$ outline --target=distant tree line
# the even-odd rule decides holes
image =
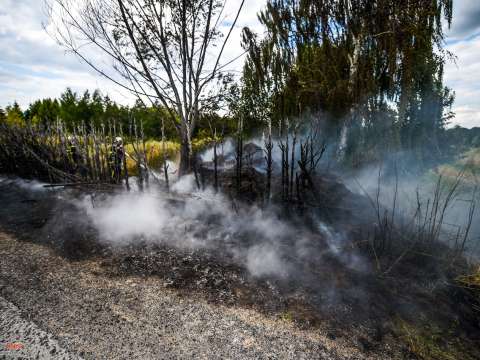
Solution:
[[[461,127],[457,125],[457,126],[451,128],[446,131],[446,135],[447,141],[443,144],[448,144],[449,148],[456,153],[460,153],[469,150],[473,148],[480,148],[480,128],[476,127],[469,129]]]
[[[160,139],[162,130],[162,119],[164,119],[165,133],[165,139],[179,141],[179,135],[166,110],[161,106],[147,106],[139,100],[132,106],[121,105],[111,100],[108,95],[103,96],[100,90],[96,90],[92,93],[88,90],[80,95],[68,87],[58,98],[49,98],[37,100],[30,104],[28,108],[23,111],[17,102],[7,106],[4,110],[0,108],[0,122],[4,121],[11,125],[20,125],[33,124],[45,127],[54,125],[56,121],[61,121],[70,131],[84,124],[88,132],[94,128],[99,128],[103,125],[115,124],[122,127],[126,134],[133,121],[143,125],[144,133],[147,138]],[[234,124],[230,118],[212,113],[201,117],[193,137],[213,137],[209,128],[213,126],[224,129],[224,134],[230,134],[233,130]]]

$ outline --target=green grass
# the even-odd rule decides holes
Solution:
[[[407,322],[402,319],[398,319],[395,323],[397,331],[401,338],[406,344],[410,352],[420,359],[429,360],[455,360],[459,359],[468,360],[474,358],[468,354],[468,350],[462,342],[457,337],[454,331],[441,331],[434,325],[429,324],[425,326],[418,326]]]

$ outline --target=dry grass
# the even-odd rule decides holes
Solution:
[[[148,140],[146,143],[147,160],[148,166],[152,169],[158,170],[162,169],[164,157],[163,152],[164,146],[161,141],[153,140]],[[174,160],[177,155],[180,151],[180,146],[179,142],[167,141],[165,143],[166,160]],[[214,140],[208,136],[204,138],[194,139],[192,145],[195,151],[200,151],[212,144]],[[138,171],[136,161],[130,157],[127,157],[127,167],[130,175],[137,175]],[[136,158],[135,151],[132,144],[125,144],[125,151],[133,157]],[[141,148],[143,152],[143,147],[141,147]]]
[[[480,168],[480,148],[474,148],[464,154],[459,162],[463,165],[467,166],[468,167],[472,167],[478,169]]]
[[[148,140],[145,144],[147,156],[147,161],[148,165],[151,169],[160,170],[163,165],[163,145],[161,141],[153,140]],[[166,141],[165,144],[166,160],[174,160],[180,151],[180,143],[172,141]],[[196,151],[200,151],[211,145],[214,140],[210,137],[203,137],[205,138],[194,139],[192,142],[193,150]],[[136,162],[131,158],[127,156],[127,167],[130,175],[136,175],[138,171]],[[125,151],[132,156],[136,158],[135,151],[132,144],[125,144]]]
[[[453,330],[446,333],[441,331],[433,325],[428,325],[424,328],[409,323],[399,318],[396,322],[396,327],[400,336],[406,343],[410,352],[420,359],[429,360],[455,360],[460,359],[467,360],[474,359],[467,352],[466,348],[456,336]]]
[[[471,291],[475,300],[473,305],[472,303],[473,308],[480,313],[480,264],[476,270],[471,273],[473,274],[457,277],[457,281],[461,286],[465,287]]]
[[[463,284],[470,287],[478,287],[480,290],[480,266],[478,266],[478,267],[475,272],[474,272],[470,275],[464,276],[459,278],[458,280]]]
[[[468,184],[474,185],[480,183],[480,148],[475,148],[465,153],[461,156],[459,160],[454,163],[450,164],[445,164],[438,167],[438,173],[442,175],[444,178],[449,179],[449,178],[453,179],[463,172],[463,181]]]
[[[173,160],[180,149],[180,144],[175,142],[167,141],[163,145],[161,141],[150,140],[146,142],[146,146],[147,163],[150,168],[158,170],[162,167],[164,158],[169,160]],[[127,156],[127,167],[130,175],[135,175],[138,173],[137,164],[132,158]],[[133,157],[136,158],[135,150],[132,144],[126,144],[125,149],[126,152]],[[165,158],[164,155],[164,148],[165,150]],[[141,149],[143,152],[143,146]]]

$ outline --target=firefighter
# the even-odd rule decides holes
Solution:
[[[69,135],[67,138],[67,155],[70,166],[70,169],[73,174],[77,172],[79,165],[79,161],[80,159],[76,140],[73,136]]]
[[[110,153],[110,164],[112,175],[112,180],[116,183],[120,183],[123,163],[124,152],[123,139],[120,137],[116,137],[113,142]]]

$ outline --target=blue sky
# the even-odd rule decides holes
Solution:
[[[86,65],[81,63],[74,55],[67,53],[51,39],[41,25],[47,21],[43,7],[43,0],[0,0],[0,108],[17,100],[24,109],[31,102],[38,98],[57,97],[68,86],[79,92],[89,89],[99,88],[117,101],[123,103],[130,103],[134,100],[131,95],[122,91],[108,81],[98,76]],[[453,27],[448,32],[446,48],[456,55],[456,61],[446,64],[445,81],[456,93],[456,100],[454,110],[457,115],[454,123],[467,127],[480,126],[480,0],[454,0],[454,12]],[[240,41],[240,31],[243,26],[249,26],[259,31],[262,30],[255,17],[264,2],[259,0],[247,0],[226,52],[223,58],[225,62],[241,54]],[[232,9],[232,16],[240,0],[229,0],[228,9]],[[241,69],[241,60],[231,65],[232,69]]]

